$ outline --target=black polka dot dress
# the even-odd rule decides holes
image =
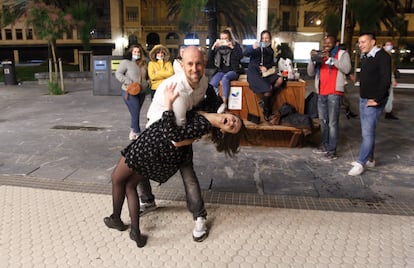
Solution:
[[[205,134],[209,133],[212,127],[208,120],[201,115],[193,111],[187,112],[187,124],[183,126],[177,126],[174,113],[173,111],[165,111],[161,119],[154,123],[142,133],[139,137],[120,152],[126,158],[125,162],[130,168],[145,178],[161,183],[165,182],[178,171],[180,164],[192,157],[192,150],[191,146],[175,147],[172,141],[178,142],[187,139],[199,138]]]

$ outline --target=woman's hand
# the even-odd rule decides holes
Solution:
[[[171,84],[166,86],[164,91],[164,95],[165,105],[167,108],[167,110],[171,110],[172,109],[172,105],[175,100],[179,95],[179,93],[175,91],[175,90],[177,83],[173,83]]]

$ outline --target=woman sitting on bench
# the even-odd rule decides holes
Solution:
[[[272,113],[272,108],[273,104],[272,100],[272,96],[275,91],[275,89],[281,86],[284,79],[275,72],[271,74],[264,74],[274,66],[274,52],[271,46],[271,33],[265,29],[261,34],[261,38],[260,42],[255,42],[252,47],[245,52],[244,55],[251,58],[250,59],[247,72],[247,79],[249,86],[254,92],[264,94],[260,104],[262,108],[265,120],[268,121]]]

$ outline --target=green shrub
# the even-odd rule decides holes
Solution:
[[[50,95],[61,95],[63,94],[63,90],[62,89],[56,81],[52,81],[50,82],[49,80],[48,85],[48,91]]]

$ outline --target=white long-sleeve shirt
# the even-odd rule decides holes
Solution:
[[[181,126],[186,123],[186,113],[203,100],[207,90],[208,86],[208,79],[204,74],[200,81],[197,88],[192,89],[187,80],[184,72],[173,75],[170,77],[163,81],[157,89],[149,108],[147,115],[148,121],[146,125],[147,128],[153,123],[161,118],[163,112],[168,109],[165,105],[164,96],[164,91],[167,86],[172,84],[177,83],[175,90],[179,95],[176,99],[173,104],[173,110],[175,114],[177,125]]]

